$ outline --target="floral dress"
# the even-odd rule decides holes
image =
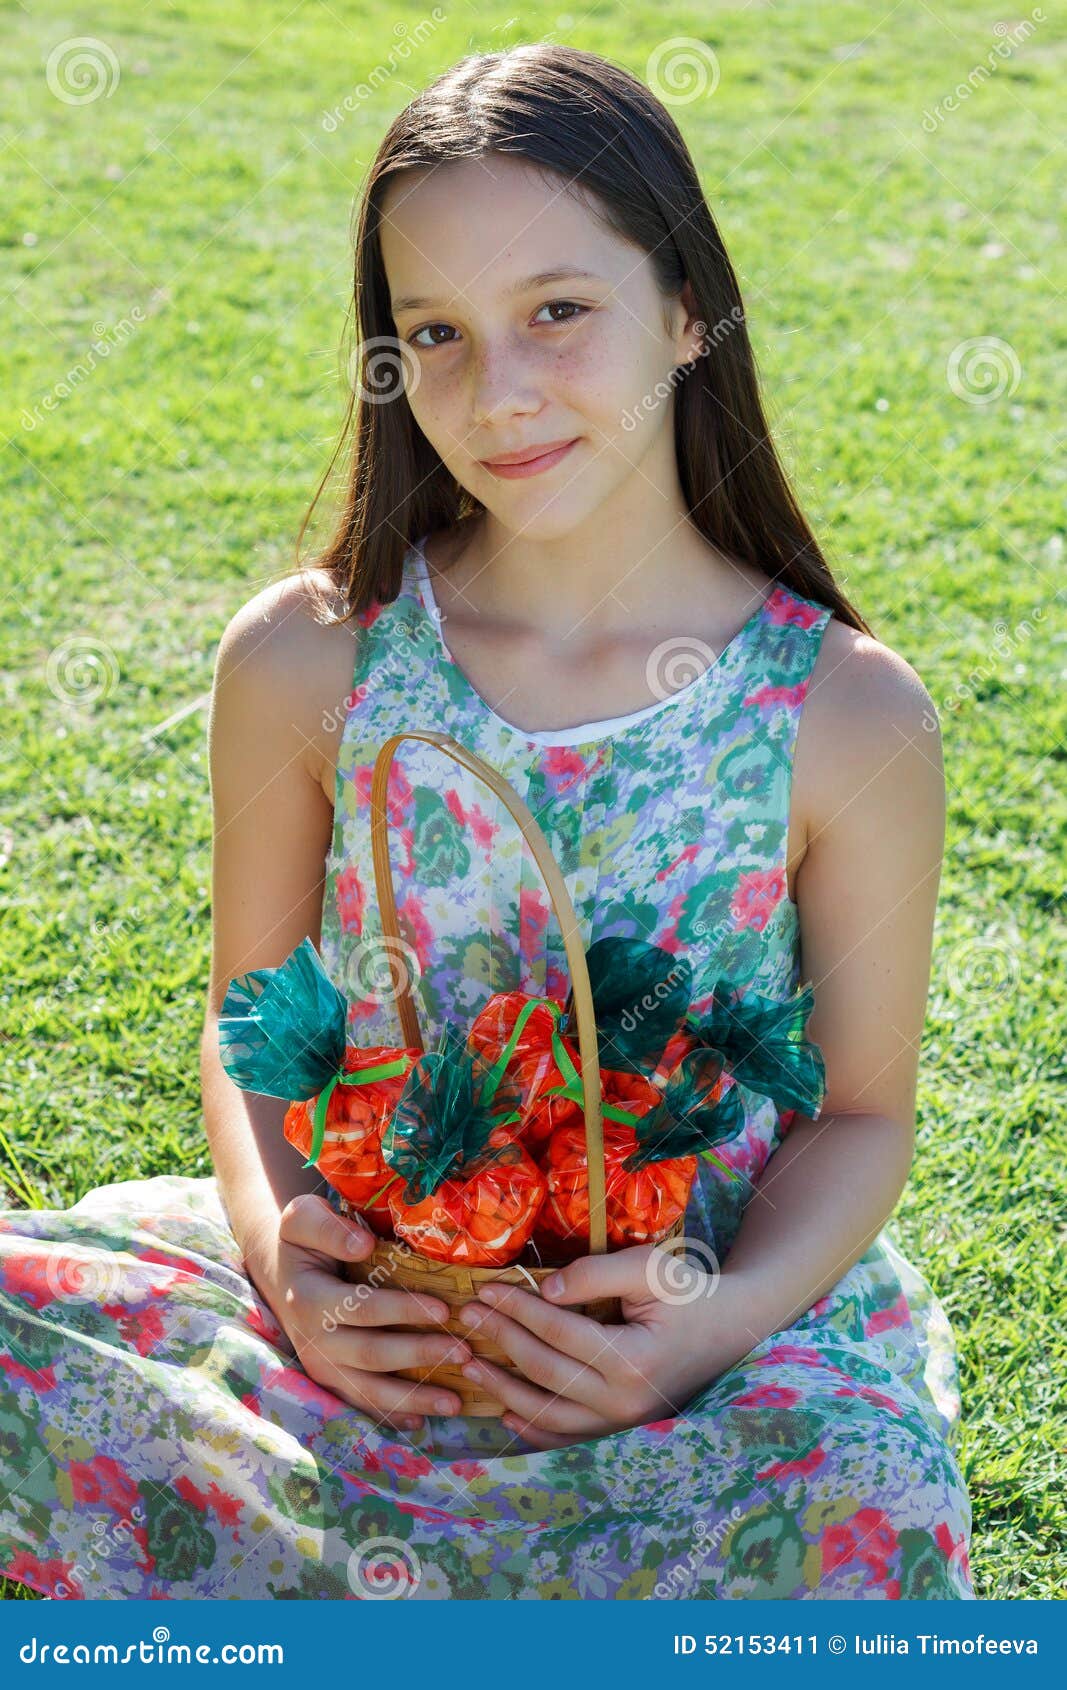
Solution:
[[[953,1339],[941,1306],[886,1234],[796,1322],[768,1338],[668,1418],[545,1452],[488,1418],[431,1416],[410,1435],[379,1426],[304,1373],[287,1338],[247,1277],[215,1180],[164,1176],[98,1187],[66,1211],[0,1211],[0,1569],[39,1592],[59,1598],[514,1599],[969,1598],[970,1505],[953,1450],[959,1411]],[[563,872],[587,945],[607,934],[638,936],[689,958],[694,970],[693,1012],[706,1013],[719,977],[782,1000],[800,983],[798,909],[787,893],[786,852],[793,753],[802,706],[830,611],[778,584],[715,662],[641,712],[565,730],[522,732],[490,709],[449,655],[420,544],[409,548],[399,596],[364,612],[337,766],[334,831],[326,868],[320,954],[348,1003],[351,1038],[362,1043],[403,1043],[389,984],[397,964],[379,930],[370,845],[369,794],[374,755],[385,737],[413,728],[443,730],[493,763],[532,809]],[[398,748],[388,787],[389,842],[403,951],[427,1048],[450,1020],[464,1028],[494,991],[568,994],[567,958],[529,846],[494,792],[435,746],[409,739]],[[757,1178],[793,1119],[743,1088],[745,1129],[719,1152],[739,1176],[730,1181],[703,1158],[684,1222],[698,1255],[725,1261]]]

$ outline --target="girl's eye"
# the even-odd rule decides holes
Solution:
[[[423,350],[430,350],[434,345],[449,344],[446,342],[434,341],[429,344],[418,342],[418,336],[427,333],[441,329],[447,330],[449,325],[441,323],[425,325],[409,337],[409,343],[418,347]]]
[[[449,325],[444,323],[436,323],[423,326],[409,337],[409,343],[418,347],[422,350],[431,350],[435,346],[451,344],[448,340],[432,340],[428,343],[419,341],[419,336],[443,330],[447,333],[452,332]],[[556,300],[545,303],[538,311],[555,311],[561,309],[574,313],[585,314],[590,308],[572,301]],[[553,317],[550,322],[541,326],[560,325],[578,320],[575,316]]]
[[[554,310],[561,307],[574,312],[583,313],[587,312],[589,308],[572,301],[561,300],[549,301],[538,310]],[[576,321],[574,317],[552,319],[557,323]]]

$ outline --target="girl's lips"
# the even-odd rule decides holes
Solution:
[[[496,476],[507,479],[516,479],[538,474],[543,472],[562,460],[577,442],[576,438],[544,454],[520,463],[504,464],[495,464],[482,460],[482,466]]]

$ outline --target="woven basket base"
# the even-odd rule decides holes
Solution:
[[[513,1264],[501,1268],[483,1267],[431,1260],[398,1241],[379,1239],[371,1255],[361,1261],[343,1263],[344,1276],[352,1283],[419,1292],[443,1300],[454,1312],[438,1329],[464,1339],[474,1356],[490,1361],[520,1379],[525,1376],[488,1336],[463,1326],[457,1311],[476,1298],[479,1288],[486,1283],[517,1284],[532,1292],[556,1269],[551,1265],[529,1267]],[[444,1362],[432,1366],[395,1369],[397,1376],[417,1382],[427,1382],[454,1390],[461,1399],[461,1415],[500,1418],[507,1406],[462,1373],[460,1363]],[[621,1304],[618,1298],[607,1298],[581,1305],[567,1304],[568,1309],[605,1324],[621,1324]],[[660,1242],[682,1234],[684,1227],[681,1217]],[[342,1211],[358,1219],[358,1211],[341,1199]],[[398,1327],[392,1330],[425,1332],[431,1328]]]

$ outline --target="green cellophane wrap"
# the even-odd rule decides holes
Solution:
[[[825,1093],[825,1065],[820,1047],[804,1037],[804,1027],[814,1005],[814,991],[810,984],[798,989],[789,1000],[778,1002],[750,991],[733,1003],[727,1001],[732,986],[724,979],[717,984],[711,1013],[701,1021],[688,1017],[685,1026],[705,1046],[719,1053],[735,1081],[772,1098],[779,1112],[794,1109],[814,1119],[818,1115]]]
[[[691,962],[647,941],[610,935],[594,942],[586,954],[599,1047],[599,1066],[604,1069],[639,1073],[648,1078],[655,1070],[663,1050],[684,1019],[691,1000],[693,977]],[[566,1036],[577,1037],[572,992],[567,998],[566,1017],[561,1029]]]
[[[503,1073],[503,1061],[491,1064],[467,1047],[465,1036],[446,1025],[436,1050],[424,1052],[409,1072],[402,1093],[381,1138],[384,1160],[405,1179],[404,1202],[413,1204],[432,1194],[449,1176],[458,1176],[485,1152],[493,1128],[519,1122],[522,1087]]]
[[[726,977],[716,983],[711,1013],[700,1019],[689,1012],[694,977],[689,960],[641,939],[611,936],[598,939],[586,952],[602,1068],[652,1075],[670,1038],[682,1027],[720,1057],[733,1079],[751,1090],[771,1098],[779,1111],[794,1109],[816,1117],[825,1094],[825,1068],[820,1048],[804,1037],[804,1027],[814,1005],[814,989],[808,984],[780,1003],[754,991],[742,991]],[[571,993],[560,1030],[569,1036],[577,1036]]]
[[[632,1169],[671,1158],[713,1153],[713,1148],[737,1136],[745,1124],[744,1108],[736,1086],[727,1086],[718,1099],[710,1102],[724,1070],[716,1052],[702,1046],[686,1054],[673,1069],[664,1088],[662,1102],[649,1113],[636,1118],[634,1125],[639,1147],[623,1161],[623,1168]]]
[[[304,1100],[318,1093],[335,1073],[343,1068],[346,1045],[346,1000],[327,975],[312,941],[306,936],[279,967],[254,970],[233,979],[226,990],[218,1024],[220,1056],[224,1069],[241,1089],[292,1100]]]

